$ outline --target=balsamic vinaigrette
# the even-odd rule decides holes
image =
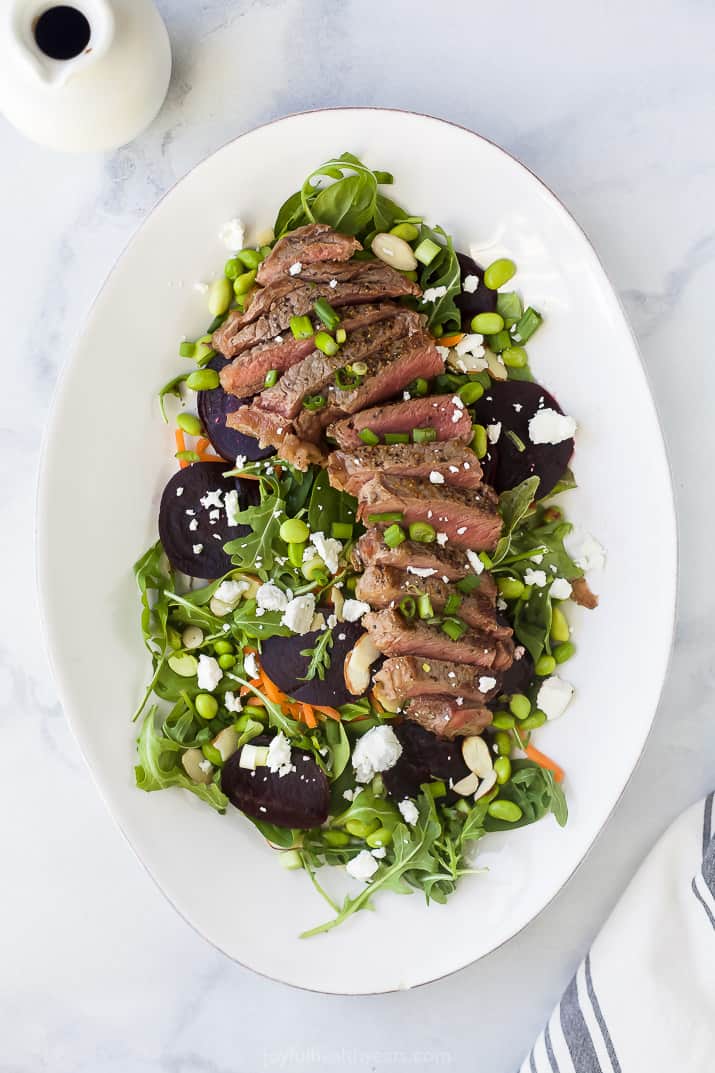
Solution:
[[[68,5],[57,5],[47,10],[37,19],[34,29],[34,36],[37,44],[41,51],[50,58],[57,60],[70,60],[79,55],[88,45],[91,34],[90,25],[85,15],[76,8]]]

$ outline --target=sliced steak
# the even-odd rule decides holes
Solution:
[[[462,736],[481,734],[483,730],[491,724],[493,716],[491,711],[485,707],[470,705],[461,698],[457,699],[441,695],[416,697],[410,701],[405,711],[407,718],[440,737],[450,739]]]
[[[296,229],[280,238],[271,252],[259,266],[256,278],[259,284],[265,285],[287,274],[293,264],[300,263],[303,267],[314,262],[327,261],[339,262],[349,260],[353,253],[363,248],[356,238],[336,232],[330,225],[322,223],[313,223]]]
[[[292,422],[279,415],[264,411],[253,405],[244,405],[236,412],[229,415],[226,422],[227,426],[257,439],[261,447],[274,447],[282,458],[304,471],[312,464],[325,465],[326,457],[320,446],[303,440],[295,434]]]
[[[386,446],[361,446],[350,451],[335,451],[331,453],[328,464],[328,470],[332,486],[356,495],[363,484],[379,473],[404,477],[428,478],[430,473],[436,471],[444,477],[446,483],[456,487],[475,488],[481,484],[482,469],[478,459],[471,449],[456,440],[423,444],[398,444]]]
[[[599,602],[598,596],[592,592],[585,578],[578,578],[571,582],[572,588],[572,599],[578,604],[589,609],[593,609],[597,607]]]
[[[382,529],[371,528],[360,537],[351,554],[352,563],[356,570],[361,570],[366,566],[372,564],[387,564],[406,570],[430,571],[445,580],[456,581],[474,572],[463,550],[449,545],[441,546],[435,543],[425,544],[407,540],[394,549],[385,545]]]
[[[429,523],[440,533],[447,533],[447,541],[458,547],[490,551],[494,549],[501,533],[502,522],[497,510],[497,496],[486,484],[477,489],[465,490],[427,481],[389,476],[378,476],[367,482],[361,489],[358,497],[360,505],[359,518],[368,524],[375,524],[371,519],[378,514],[400,512],[406,525],[419,521]]]
[[[402,337],[418,330],[423,321],[419,315],[409,310],[399,310],[393,317],[355,330],[335,355],[329,356],[317,350],[286,372],[273,387],[263,391],[256,401],[257,406],[289,418],[295,417],[300,411],[304,398],[324,392],[338,369],[351,362],[363,361],[376,351],[385,349]]]
[[[454,614],[471,627],[498,638],[511,638],[513,630],[509,627],[501,624],[496,620],[496,586],[490,575],[483,573],[480,577],[480,586],[468,595],[459,594],[451,584],[445,583],[438,575],[422,578],[388,565],[370,565],[358,579],[356,589],[356,597],[368,603],[374,609],[383,609],[396,605],[406,596],[429,595],[435,613],[441,613],[449,599],[458,596],[460,603]]]
[[[233,357],[243,351],[288,329],[291,316],[311,314],[316,299],[323,296],[335,307],[379,301],[386,298],[421,294],[419,287],[388,266],[380,262],[354,261],[341,264],[322,263],[306,267],[300,276],[282,278],[264,288],[257,289],[247,309],[243,313],[234,310],[213,336],[212,346],[227,357]],[[330,286],[333,280],[337,281],[335,286]]]
[[[359,435],[361,431],[368,430],[381,438],[388,433],[411,433],[414,429],[431,428],[435,430],[437,439],[441,441],[457,440],[466,444],[470,443],[473,433],[469,413],[458,396],[428,396],[429,397],[411,399],[386,406],[380,406],[358,413],[346,420],[340,421],[328,428],[328,434],[342,449],[349,450],[363,445]]]
[[[263,388],[266,375],[272,368],[281,373],[296,364],[315,350],[313,338],[295,339],[288,329],[285,334],[255,345],[242,352],[221,372],[221,383],[225,391],[243,397],[255,394]],[[344,311],[341,326],[347,331],[353,331],[393,316],[400,310],[392,301],[348,307]]]
[[[378,697],[391,710],[399,710],[406,701],[418,696],[423,697],[434,695],[456,697],[460,696],[473,706],[482,707],[497,693],[498,685],[489,690],[481,690],[479,684],[486,676],[472,666],[445,660],[424,660],[413,655],[388,659],[373,677]]]
[[[395,608],[366,613],[362,622],[379,651],[388,657],[412,655],[473,665],[485,671],[503,671],[510,665],[513,658],[513,643],[508,639],[498,639],[469,628],[458,641],[447,636],[438,626],[431,626],[418,619],[407,621]]]

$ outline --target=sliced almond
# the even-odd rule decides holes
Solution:
[[[466,797],[476,793],[479,786],[479,778],[474,772],[470,772],[470,774],[464,777],[456,783],[452,785],[451,789],[461,796]]]
[[[384,688],[380,683],[376,683],[371,690],[370,697],[371,701],[389,712],[394,713],[398,711],[400,707],[400,702],[393,696],[385,693]]]
[[[368,691],[370,684],[370,670],[372,665],[379,657],[380,653],[368,633],[364,633],[358,640],[353,648],[347,655],[344,662],[344,678],[347,689],[355,696],[364,696]]]
[[[469,769],[483,779],[487,777],[493,769],[493,765],[488,746],[481,736],[473,735],[465,738],[462,743],[462,754],[464,761]]]
[[[216,617],[223,617],[229,614],[233,609],[231,606],[225,603],[215,596],[211,598],[209,605],[210,610]]]
[[[486,348],[484,356],[487,363],[490,376],[494,379],[500,381],[505,381],[508,377],[508,372],[503,360]]]
[[[335,615],[338,621],[342,621],[342,613],[345,600],[341,589],[334,585],[331,590],[331,598],[333,605]]]
[[[214,738],[212,743],[219,753],[224,762],[238,749],[238,735],[234,727],[226,727]]]
[[[416,269],[417,263],[413,250],[405,240],[396,235],[388,233],[377,233],[372,241],[371,248],[375,256],[395,269],[401,271],[407,271]]]
[[[205,759],[201,750],[197,748],[190,748],[184,752],[181,758],[182,765],[187,774],[194,782],[202,784],[209,784],[212,780],[214,769],[212,765]]]
[[[496,773],[493,769],[482,781],[479,786],[478,790],[475,794],[475,801],[479,799],[490,791],[496,783],[497,777]]]

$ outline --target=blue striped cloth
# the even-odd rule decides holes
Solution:
[[[687,811],[672,825],[650,853],[599,934],[521,1068],[520,1073],[715,1073],[715,834],[713,794]]]

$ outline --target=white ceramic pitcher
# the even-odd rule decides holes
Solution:
[[[32,140],[59,150],[107,150],[128,143],[153,120],[165,99],[171,71],[171,54],[167,30],[152,0],[67,0],[66,4],[43,0],[0,0],[0,110],[17,129]]]

